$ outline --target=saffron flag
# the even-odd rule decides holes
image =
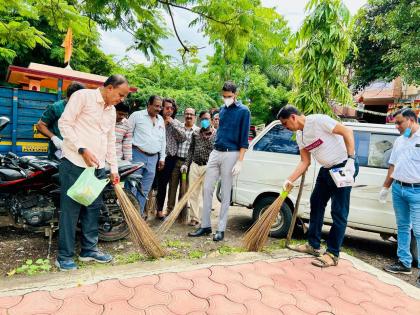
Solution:
[[[64,40],[61,46],[64,47],[65,51],[64,58],[64,63],[69,63],[72,53],[72,29],[70,28],[68,28],[68,30]]]

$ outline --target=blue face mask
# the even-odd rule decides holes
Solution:
[[[205,120],[201,120],[201,127],[205,129],[207,129],[210,125],[210,121],[207,119],[203,119]]]
[[[403,134],[404,137],[409,138],[411,135],[411,131],[412,131],[411,127],[407,127],[409,128],[406,128]]]

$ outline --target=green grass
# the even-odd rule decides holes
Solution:
[[[222,255],[226,255],[234,253],[244,252],[245,250],[244,248],[238,247],[233,247],[226,245],[224,245],[218,248],[218,252]]]
[[[197,250],[192,250],[192,251],[188,253],[188,257],[191,259],[199,259],[203,257],[205,253],[203,251]]]
[[[146,256],[137,252],[133,252],[125,255],[121,255],[121,254],[115,256],[114,259],[114,263],[117,264],[129,264],[134,263],[140,261],[144,261],[146,260]]]
[[[191,244],[186,242],[182,242],[179,240],[165,240],[164,244],[165,244],[166,247],[171,248],[181,249],[190,248],[191,246]]]

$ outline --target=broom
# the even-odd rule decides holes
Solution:
[[[157,237],[150,228],[147,224],[141,217],[139,212],[132,203],[120,185],[114,185],[114,189],[116,193],[117,197],[122,209],[123,214],[130,231],[131,237],[135,244],[144,249],[147,254],[155,258],[163,257],[166,253],[159,243]]]
[[[266,243],[271,227],[274,222],[283,203],[290,191],[291,191],[294,186],[288,185],[286,189],[282,191],[280,195],[276,199],[266,210],[246,233],[243,239],[244,247],[249,251],[260,251]]]
[[[302,175],[299,188],[298,195],[296,200],[295,207],[292,218],[291,225],[290,225],[286,240],[285,247],[288,248],[296,223],[301,198],[305,181],[306,171],[302,174]]]
[[[183,196],[186,194],[187,190],[187,172],[182,172],[181,175],[181,180],[180,195]],[[179,216],[178,217],[178,221],[183,224],[186,224],[188,219],[188,210],[187,206],[184,206]]]
[[[175,206],[171,213],[167,216],[165,220],[158,229],[159,234],[167,232],[174,223],[176,220],[178,216],[185,206],[192,193],[196,189],[197,189],[202,182],[203,182],[205,175],[206,174],[202,174],[193,184],[191,184],[188,190],[179,201]]]

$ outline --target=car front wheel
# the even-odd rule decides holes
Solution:
[[[277,238],[282,238],[286,237],[292,220],[292,211],[289,206],[286,202],[284,202],[275,221],[270,230],[270,236]],[[277,198],[274,196],[268,196],[259,200],[256,204],[253,210],[253,221],[255,222],[269,207],[275,200]]]

